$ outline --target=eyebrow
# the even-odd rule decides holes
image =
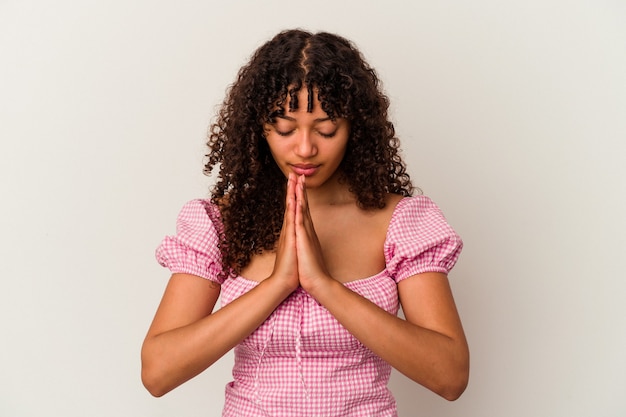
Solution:
[[[295,122],[297,120],[294,118],[289,116],[278,114],[274,116],[277,118],[285,119],[286,120]],[[324,117],[326,118],[318,118],[312,121],[315,123],[318,123],[327,121],[331,121],[333,120],[329,117]]]

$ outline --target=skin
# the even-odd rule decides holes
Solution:
[[[469,351],[446,274],[432,272],[417,274],[398,283],[399,296],[406,320],[393,316],[363,297],[344,286],[345,282],[373,276],[385,268],[383,245],[389,221],[400,196],[389,194],[386,208],[376,211],[364,211],[358,208],[354,198],[345,185],[339,182],[337,169],[344,155],[349,133],[349,122],[344,119],[330,120],[315,100],[313,112],[307,113],[305,108],[290,112],[286,103],[285,114],[275,124],[265,126],[267,140],[276,163],[288,179],[283,227],[275,251],[255,255],[240,275],[259,284],[253,289],[217,311],[213,312],[220,290],[220,285],[199,277],[183,274],[172,275],[142,348],[142,380],[149,392],[156,396],[161,396],[205,370],[259,327],[282,301],[300,286],[323,306],[351,333],[367,347],[409,378],[449,400],[458,399],[467,385],[469,373]],[[306,103],[306,90],[302,89],[299,103]]]

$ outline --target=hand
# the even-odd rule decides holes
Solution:
[[[320,243],[316,234],[309,209],[306,190],[305,177],[301,176],[297,178],[295,190],[296,209],[295,212],[295,230],[297,257],[297,266],[300,284],[308,293],[314,293],[315,290],[326,281],[333,280],[328,272],[324,261]]]
[[[283,283],[289,292],[295,290],[299,285],[298,262],[296,248],[296,234],[295,230],[296,212],[296,185],[297,180],[294,174],[289,174],[287,186],[285,209],[283,224],[280,236],[277,245],[276,258],[273,271],[270,279]]]

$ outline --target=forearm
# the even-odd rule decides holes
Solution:
[[[156,396],[161,396],[205,370],[259,327],[282,301],[289,295],[290,290],[284,286],[267,279],[248,292],[217,311],[193,323],[156,334],[147,338],[142,349],[142,378],[149,391]]]
[[[429,389],[450,400],[456,399],[463,391],[467,383],[468,373],[468,355],[467,346],[463,335],[449,335],[420,326],[390,314],[365,298],[347,288],[339,282],[332,280],[317,288],[313,296],[353,335],[363,344],[403,374]]]

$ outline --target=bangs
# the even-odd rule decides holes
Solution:
[[[340,111],[344,103],[331,102],[322,94],[323,89],[319,88],[317,83],[309,83],[305,85],[301,79],[296,82],[290,83],[290,87],[284,89],[280,92],[276,92],[276,98],[272,101],[275,103],[268,115],[268,121],[274,124],[276,116],[283,116],[285,113],[285,106],[288,96],[288,111],[291,112],[297,111],[304,103],[301,103],[298,95],[303,88],[307,89],[306,111],[309,113],[313,112],[315,99],[317,99],[321,107],[332,121],[339,117],[346,117],[343,111]]]

